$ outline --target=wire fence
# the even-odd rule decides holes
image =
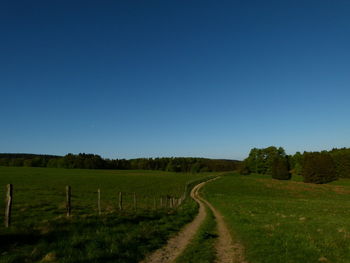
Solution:
[[[32,189],[27,191],[36,192],[32,201],[25,198],[25,190],[21,189],[17,191],[14,185],[10,184],[6,185],[5,196],[4,195],[5,202],[4,217],[4,225],[7,229],[14,223],[21,223],[31,217],[40,217],[44,222],[53,218],[71,217],[83,215],[101,215],[118,212],[122,212],[132,213],[138,211],[175,210],[181,207],[183,203],[190,195],[191,189],[197,184],[214,178],[216,176],[210,176],[194,180],[186,183],[182,192],[176,196],[168,194],[142,194],[135,192],[116,191],[112,193],[109,191],[104,192],[103,188],[97,188],[96,191],[90,191],[88,194],[77,191],[68,184],[62,191],[57,192],[53,191],[51,196],[42,193],[37,189]],[[17,209],[13,209],[15,203]],[[17,196],[20,201],[16,201]]]

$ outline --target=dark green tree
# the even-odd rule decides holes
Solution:
[[[304,178],[304,182],[309,183],[313,183],[320,184],[327,183],[332,181],[337,180],[336,169],[335,164],[330,154],[326,152],[314,152],[310,153],[305,153],[303,163],[302,175]]]
[[[343,178],[350,178],[350,149],[344,148],[340,149],[333,149],[330,153],[335,163],[336,168],[337,176]]]
[[[289,169],[289,165],[287,157],[280,156],[276,156],[273,160],[272,162],[271,171],[272,178],[280,180],[289,180],[291,179],[291,175]]]

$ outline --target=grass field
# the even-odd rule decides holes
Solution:
[[[208,177],[209,174],[194,175],[156,171],[129,171],[54,169],[46,168],[0,167],[0,183],[1,195],[4,199],[5,184],[12,183],[14,187],[13,220],[12,228],[7,229],[0,227],[0,262],[136,262],[142,258],[144,254],[164,244],[168,237],[180,229],[182,225],[190,221],[197,212],[197,207],[192,200],[187,200],[180,209],[174,210],[154,209],[154,198],[160,202],[160,197],[167,195],[179,197],[183,194],[186,183]],[[131,193],[135,192],[138,198],[137,205],[139,209],[135,212],[132,208],[132,195],[124,195],[125,210],[121,212],[117,209],[118,191]],[[65,185],[72,185],[72,216],[69,220],[65,216]],[[101,189],[102,216],[97,215],[97,188]],[[1,202],[0,211],[4,211],[4,202]]]
[[[8,167],[0,167],[0,196],[4,198],[5,184],[12,183],[14,187],[13,224],[28,224],[31,219],[34,223],[41,219],[47,220],[65,214],[65,185],[71,185],[72,189],[72,214],[92,214],[97,213],[97,189],[101,188],[101,201],[102,211],[108,212],[117,209],[119,191],[124,192],[123,197],[123,204],[126,209],[133,207],[133,192],[137,193],[137,206],[143,208],[153,208],[154,198],[156,196],[157,206],[160,202],[159,197],[167,195],[179,197],[183,194],[186,182],[206,176],[207,174],[196,175],[155,171],[127,171],[71,169]],[[4,211],[4,202],[1,202],[0,211]]]
[[[203,192],[205,196],[224,216],[232,231],[234,238],[241,241],[246,249],[246,257],[249,263],[324,262],[350,262],[350,180],[342,180],[326,185],[316,185],[302,183],[300,178],[296,178],[291,181],[279,181],[271,179],[267,176],[254,175],[246,176],[232,174],[206,185]]]

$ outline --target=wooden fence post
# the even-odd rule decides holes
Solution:
[[[11,223],[11,213],[13,197],[13,185],[11,184],[7,184],[6,202],[5,213],[5,226],[7,229],[10,225]]]
[[[134,203],[134,210],[137,210],[137,205],[136,192],[133,193],[133,197],[134,201],[133,199]]]
[[[169,195],[168,200],[169,198],[169,208],[172,208],[172,204],[171,199],[172,199]]]
[[[122,192],[119,192],[119,210],[122,210],[123,209],[122,202]]]
[[[98,197],[98,203],[97,201],[98,208],[98,212],[100,216],[101,214],[101,192],[99,187],[97,191]]]
[[[71,186],[67,185],[66,188],[66,208],[67,216],[68,218],[71,214]]]

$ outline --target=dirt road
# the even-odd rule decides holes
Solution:
[[[216,263],[247,263],[244,258],[244,248],[239,242],[235,242],[232,238],[229,230],[224,220],[224,217],[206,200],[199,195],[199,199],[207,205],[211,210],[216,218],[218,235],[218,239],[215,246],[217,255]]]
[[[185,226],[178,234],[169,240],[165,246],[157,250],[148,256],[140,263],[169,263],[174,262],[177,257],[182,253],[195,235],[207,215],[205,206],[208,206],[212,211],[216,219],[217,223],[218,238],[215,246],[217,253],[217,258],[216,263],[246,263],[244,256],[244,247],[238,243],[233,241],[229,231],[224,221],[223,217],[209,202],[199,195],[199,191],[204,185],[212,180],[211,180],[198,184],[191,190],[191,196],[199,205],[199,212],[193,221]]]
[[[197,185],[193,188],[191,192],[191,196],[199,205],[199,211],[197,215],[193,221],[185,226],[177,235],[172,238],[168,240],[167,244],[163,247],[157,250],[151,254],[143,261],[141,263],[169,263],[174,261],[184,250],[190,242],[195,235],[199,228],[202,223],[206,217],[206,211],[204,203],[198,198],[198,192],[201,187],[206,183],[204,182]]]

